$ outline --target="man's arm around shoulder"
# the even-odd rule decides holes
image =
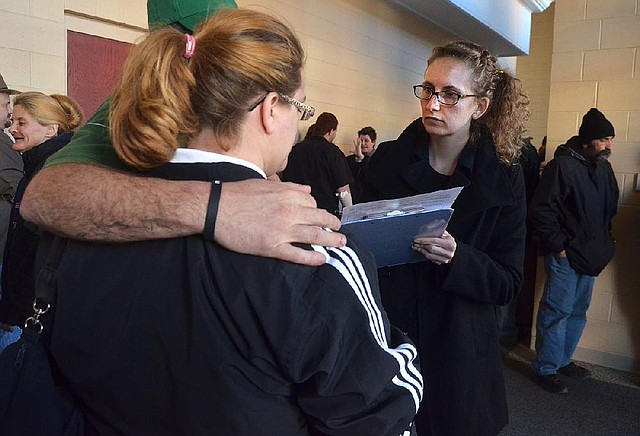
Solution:
[[[23,217],[50,231],[81,240],[119,242],[178,237],[203,233],[211,191],[211,183],[198,181],[173,181],[143,177],[93,165],[76,163],[62,163],[44,168],[34,177],[26,190],[20,210]],[[308,187],[294,184],[260,180],[247,180],[241,182],[223,183],[218,210],[215,220],[214,241],[234,251],[312,265],[322,264],[326,259],[319,253],[296,247],[292,243],[340,246],[346,244],[346,237],[338,233],[324,231],[323,228],[340,228],[339,220],[324,210],[317,209]]]
[[[205,182],[171,182],[158,179],[142,177],[99,166],[79,163],[65,163],[46,167],[35,176],[27,188],[20,209],[21,214],[25,220],[34,222],[41,227],[77,239],[93,241],[120,242],[175,237],[201,233],[204,227],[207,203],[211,185]]]

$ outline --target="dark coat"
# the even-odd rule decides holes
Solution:
[[[546,253],[558,253],[565,250],[571,267],[579,273],[596,277],[613,257],[615,250],[615,242],[610,232],[612,218],[616,215],[619,192],[615,176],[610,164],[607,160],[589,161],[579,152],[581,144],[577,136],[572,138],[564,145],[559,146],[554,155],[554,159],[547,164],[531,204],[530,218]]]
[[[23,176],[23,163],[21,155],[12,149],[13,142],[5,132],[0,132],[0,255],[3,255],[5,246],[11,211],[13,203],[13,199],[19,182]],[[0,259],[0,264],[2,263],[2,259]]]
[[[405,331],[417,342],[425,381],[425,397],[417,418],[419,434],[452,435],[496,435],[508,423],[508,415],[494,305],[505,305],[513,299],[521,286],[524,251],[526,205],[522,169],[518,166],[507,167],[498,161],[490,134],[484,133],[479,140],[471,141],[462,152],[457,168],[445,187],[465,186],[453,207],[455,211],[448,226],[457,243],[457,249],[451,264],[438,266],[428,261],[420,263],[380,269],[379,274],[383,303],[392,322]],[[371,160],[363,183],[364,201],[397,198],[429,192],[428,147],[429,138],[419,118],[407,128],[396,141],[381,144]]]
[[[406,337],[390,325],[380,305],[374,259],[367,254],[360,262],[356,246],[334,249],[314,248],[329,256],[326,265],[312,267],[231,252],[198,236],[120,244],[104,244],[70,241],[58,270],[57,283],[59,287],[52,333],[51,353],[69,390],[80,399],[86,416],[98,434],[155,435],[390,435],[402,434],[414,417],[423,389],[412,359],[418,354]],[[153,170],[149,174],[171,179],[232,181],[260,177],[255,171],[229,162],[168,164]]]
[[[336,193],[338,189],[353,182],[353,178],[344,155],[338,147],[321,136],[313,136],[297,144],[293,147],[288,157],[288,163],[281,175],[282,180],[311,186],[311,194],[317,202],[317,207],[338,215],[339,199]]]
[[[34,262],[40,237],[40,230],[35,224],[25,221],[20,215],[19,210],[22,197],[27,186],[33,177],[43,166],[47,158],[66,145],[74,134],[69,132],[50,139],[22,154],[25,175],[19,183],[16,192],[12,209],[4,254],[4,260],[2,272],[2,300],[0,300],[0,322],[12,325],[23,325],[26,318],[33,314],[32,304],[35,294]]]
[[[354,153],[350,155],[346,157],[346,159],[350,170],[353,177],[353,182],[350,186],[353,200],[353,204],[361,202],[361,189],[360,184],[365,172],[369,162],[372,156],[370,155],[365,156],[362,161],[358,162]]]

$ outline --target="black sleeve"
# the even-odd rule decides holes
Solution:
[[[389,171],[382,171],[379,167],[385,164],[388,158],[392,158],[393,148],[394,141],[389,141],[379,144],[375,152],[370,158],[367,164],[367,170],[361,176],[359,180],[361,202],[368,202],[383,199],[381,192],[377,188],[378,184],[383,182],[377,179],[380,177],[390,177]]]
[[[563,207],[564,200],[562,175],[560,167],[555,159],[547,164],[531,201],[529,209],[529,217],[534,229],[539,236],[542,244],[545,249],[553,253],[559,253],[565,249],[567,236],[560,221],[560,212]]]
[[[524,179],[521,167],[517,165],[509,168],[512,190],[515,196],[514,200],[511,204],[502,207],[489,243],[481,250],[459,241],[454,258],[451,264],[438,267],[440,271],[448,270],[442,286],[443,291],[460,294],[472,300],[495,305],[505,305],[516,296],[522,284],[524,256],[526,207],[525,198]]]
[[[422,398],[423,381],[417,366],[417,353],[415,347],[405,335],[390,325],[380,302],[375,269],[368,269],[366,273],[360,258],[350,248],[325,250],[330,260],[320,271],[305,293],[306,306],[302,308],[304,315],[293,346],[297,350],[289,368],[293,378],[302,384],[297,399],[313,430],[311,434],[354,435],[401,435],[410,425]]]
[[[353,178],[346,158],[337,146],[334,146],[329,160],[330,161],[328,166],[330,173],[333,189],[337,191],[337,189],[346,185],[353,183]]]

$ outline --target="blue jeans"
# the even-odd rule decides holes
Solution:
[[[13,326],[13,332],[7,332],[1,329],[0,330],[0,353],[9,345],[15,342],[20,338],[22,331],[18,326]]]
[[[537,333],[536,346],[537,358],[531,363],[538,375],[545,375],[556,374],[558,369],[569,364],[586,324],[586,313],[590,303],[595,277],[580,274],[574,271],[569,264],[568,259],[549,254],[545,256],[545,264],[546,280],[538,311],[536,329]]]

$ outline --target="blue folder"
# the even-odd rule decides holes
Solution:
[[[426,260],[424,256],[412,250],[411,245],[416,236],[427,236],[438,237],[442,235],[453,212],[451,208],[443,209],[369,218],[351,222],[342,225],[341,230],[349,238],[354,241],[361,247],[369,250],[374,254],[378,267],[420,262]]]
[[[361,247],[365,248],[373,253],[379,267],[421,262],[426,260],[424,256],[412,250],[411,246],[415,238],[419,236],[438,237],[442,236],[453,213],[452,205],[464,187],[457,187],[403,198],[382,200],[358,204],[345,208],[343,212],[341,231],[354,241]]]

